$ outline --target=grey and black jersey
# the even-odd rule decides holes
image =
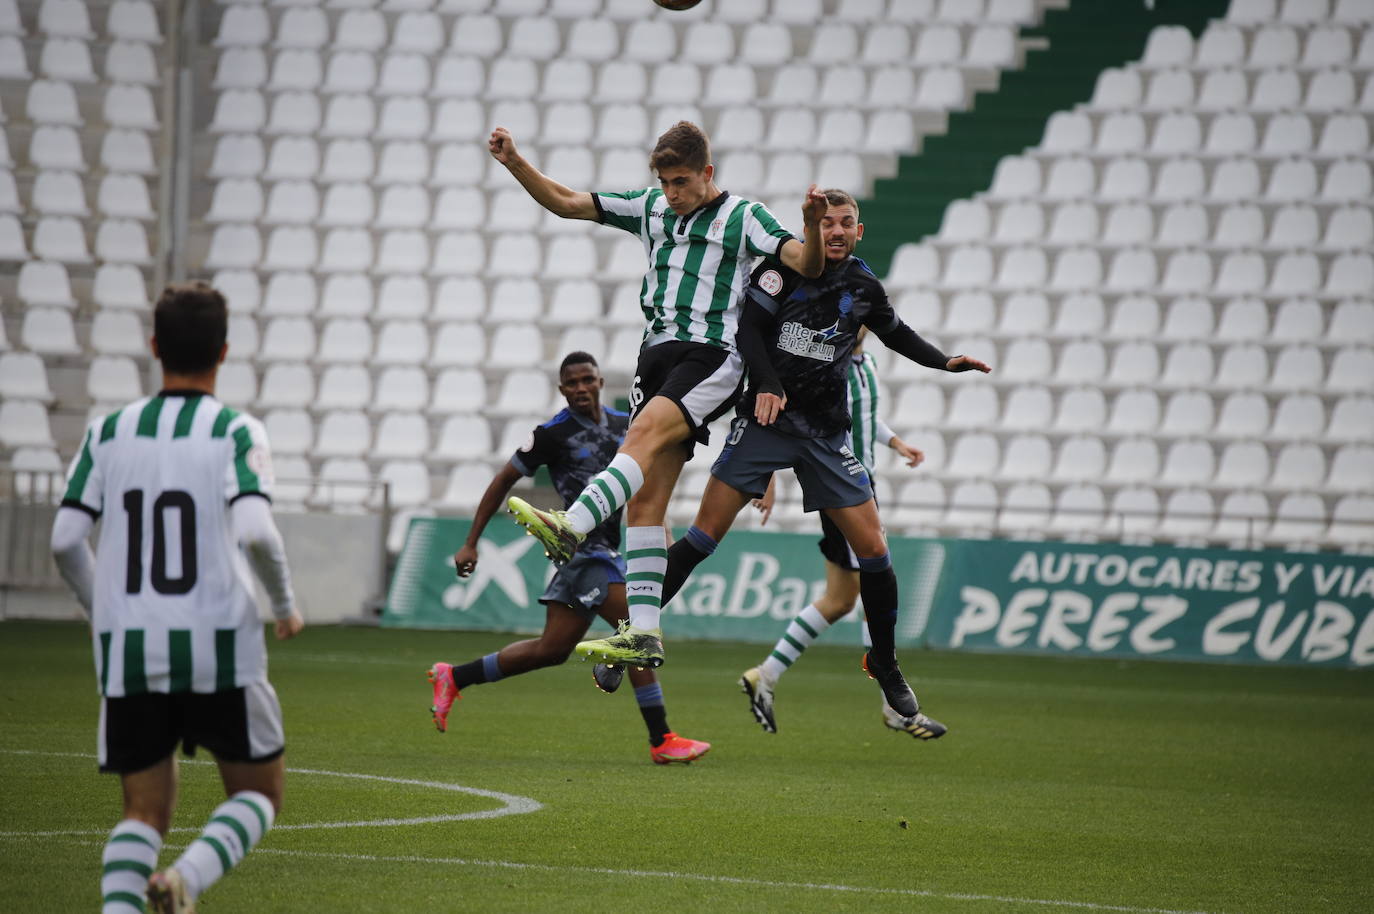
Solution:
[[[774,261],[764,261],[754,270],[747,293],[750,299],[775,317],[764,336],[769,358],[787,397],[787,404],[774,426],[777,431],[801,437],[825,437],[850,428],[849,365],[860,326],[866,326],[877,335],[887,334],[901,324],[879,280],[862,261],[852,256],[841,265],[812,280]],[[752,415],[757,389],[752,377],[739,406],[740,415]]]
[[[569,409],[563,409],[547,422],[535,428],[527,442],[510,459],[511,465],[524,476],[532,476],[540,466],[547,466],[554,486],[566,505],[571,505],[593,478],[611,462],[623,441],[629,422],[627,413],[603,406],[603,423],[598,423]],[[601,548],[617,551],[620,544],[621,511],[617,511],[584,539],[579,551]]]

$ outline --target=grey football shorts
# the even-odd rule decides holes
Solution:
[[[773,471],[790,468],[795,470],[803,492],[803,509],[808,512],[831,508],[842,508],[862,504],[874,496],[868,473],[849,447],[847,433],[842,431],[826,438],[806,438],[787,435],[760,425],[751,418],[739,417],[732,422],[729,438],[710,471],[717,479],[752,497],[763,497]]]
[[[597,617],[598,610],[608,597],[611,585],[625,582],[626,563],[624,558],[620,553],[603,550],[577,552],[570,561],[560,569],[550,581],[539,602],[546,604],[553,602],[564,604],[584,614],[589,620]]]

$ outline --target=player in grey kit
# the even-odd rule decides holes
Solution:
[[[467,687],[563,663],[598,614],[614,627],[628,617],[625,589],[625,561],[620,552],[620,515],[619,511],[588,534],[568,563],[554,576],[540,600],[548,609],[545,630],[538,638],[519,641],[464,664],[435,663],[428,673],[434,688],[432,712],[436,728],[445,732],[452,704]],[[610,463],[625,436],[629,415],[601,404],[600,395],[605,382],[592,355],[579,351],[568,354],[560,364],[559,387],[569,406],[533,431],[530,439],[493,478],[479,503],[465,542],[454,556],[457,575],[467,578],[478,566],[478,541],[487,524],[519,478],[532,476],[540,466],[547,466],[554,486],[566,503],[578,497],[590,478]],[[630,675],[650,739],[652,760],[658,764],[692,761],[709,751],[711,744],[675,735],[668,727],[661,686],[652,670],[635,670]]]
[[[933,739],[946,732],[944,726],[920,713],[919,703],[903,677],[895,653],[895,628],[898,605],[897,585],[867,471],[851,450],[847,368],[860,328],[867,326],[888,348],[924,366],[947,371],[990,371],[989,365],[968,356],[948,356],[915,333],[894,311],[879,280],[852,252],[861,232],[856,201],[844,191],[826,190],[828,207],[821,224],[827,266],[821,276],[811,280],[771,260],[755,268],[736,342],[748,366],[749,384],[726,444],[713,468],[693,527],[671,547],[664,583],[664,604],[679,589],[693,568],[712,553],[742,507],[764,494],[773,471],[793,467],[802,486],[804,510],[821,510],[842,532],[856,556],[872,648],[865,655],[863,667],[878,682],[889,705],[903,718],[920,718]]]

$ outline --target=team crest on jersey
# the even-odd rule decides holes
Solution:
[[[245,458],[247,466],[257,475],[264,480],[272,480],[273,476],[272,466],[269,453],[266,448],[255,446],[248,451]]]
[[[782,278],[778,272],[774,270],[767,270],[759,277],[758,284],[760,288],[769,295],[775,295],[781,290],[783,282]]]
[[[725,220],[722,218],[718,218],[712,222],[709,228],[708,235],[712,237],[719,237],[722,232]]]

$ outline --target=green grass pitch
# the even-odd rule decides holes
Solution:
[[[629,687],[610,697],[593,689],[589,667],[579,662],[467,691],[442,735],[430,724],[425,670],[433,660],[469,660],[511,640],[499,634],[313,628],[291,643],[271,643],[272,674],[287,716],[287,809],[260,848],[202,899],[200,912],[604,911],[608,910],[1002,912],[1350,912],[1374,910],[1374,671],[1277,669],[906,652],[904,666],[929,712],[952,727],[946,739],[926,744],[882,728],[877,687],[859,672],[857,648],[818,645],[784,678],[778,693],[779,734],[765,735],[752,720],[735,680],[765,653],[759,646],[671,642],[662,674],[672,726],[715,747],[691,766],[653,766]],[[97,910],[100,846],[119,813],[118,779],[96,774],[93,754],[97,707],[88,635],[79,625],[6,622],[0,633],[0,910]],[[168,848],[184,846],[221,796],[214,770],[204,763],[183,766],[181,802]],[[524,814],[407,824],[357,824],[462,815],[502,808],[501,800],[452,790],[453,785],[527,797],[542,807]]]

